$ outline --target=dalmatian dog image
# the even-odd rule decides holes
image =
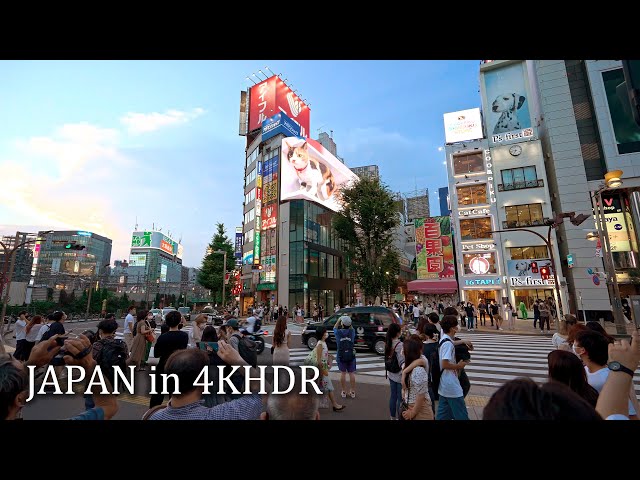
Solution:
[[[516,271],[518,271],[518,276],[526,276],[528,272],[531,268],[531,266],[530,262],[523,260],[516,262],[515,267]]]
[[[493,102],[491,108],[493,112],[501,114],[494,128],[493,134],[505,133],[521,129],[521,127],[517,112],[522,106],[526,100],[525,96],[515,93],[505,93],[497,96]]]

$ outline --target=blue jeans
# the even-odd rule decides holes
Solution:
[[[470,328],[474,328],[474,316],[467,316],[467,326],[470,330]]]
[[[391,393],[389,401],[390,415],[392,417],[396,417],[396,413],[399,412],[399,408],[401,401],[401,384],[392,380],[389,380],[390,383]]]
[[[448,398],[441,395],[439,397],[438,409],[436,416],[436,420],[469,420],[467,409],[464,401],[464,397],[452,398]]]

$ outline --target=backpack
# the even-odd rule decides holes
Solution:
[[[349,335],[341,338],[339,344],[337,348],[337,356],[340,361],[346,363],[352,362],[355,358],[354,349],[354,344]]]
[[[429,385],[432,389],[434,396],[434,401],[439,399],[438,389],[442,373],[440,366],[439,348],[443,343],[448,341],[453,343],[450,338],[446,338],[438,343],[438,347],[431,354],[429,360],[429,371],[428,375],[429,381]],[[457,361],[462,360],[470,360],[471,355],[466,344],[454,345],[456,359]],[[463,370],[460,372],[465,374],[464,385],[461,380],[461,385],[463,388],[463,396],[466,396],[471,385],[466,374]]]
[[[238,346],[238,351],[241,357],[250,365],[256,369],[257,363],[257,351],[256,342],[246,337],[239,334],[235,334],[231,335],[237,337],[239,341]]]
[[[126,363],[128,356],[128,349],[126,343],[122,340],[118,339],[110,340],[102,339],[97,341],[97,343],[101,343],[102,347],[99,351],[95,360],[112,384],[114,380],[115,374],[113,367],[118,365],[124,374],[127,370]]]
[[[398,373],[401,371],[401,367],[398,361],[397,354],[397,346],[402,344],[398,342],[392,351],[390,357],[385,357],[385,370],[392,373]]]

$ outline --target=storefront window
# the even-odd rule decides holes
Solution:
[[[548,258],[548,251],[546,246],[528,246],[526,247],[514,247],[510,248],[510,255],[512,260],[533,259]]]
[[[485,253],[481,254],[464,254],[463,257],[465,274],[479,275],[494,274],[497,272],[495,264],[495,257],[494,253]]]
[[[482,218],[468,219],[460,219],[460,231],[462,240],[488,239],[492,238],[492,230],[491,219],[487,216]]]
[[[315,250],[310,249],[309,252],[309,275],[314,276],[319,276],[319,252]]]
[[[482,152],[476,152],[454,156],[454,174],[459,175],[484,172],[484,164]]]
[[[506,220],[505,224],[506,228],[512,228],[543,225],[543,221],[542,204],[529,204],[527,205],[518,205],[505,207],[506,213]]]
[[[525,289],[521,290],[514,290],[514,294],[515,300],[514,308],[517,308],[522,301],[528,310],[533,310],[533,303],[536,299],[545,300],[550,297],[554,298],[553,297],[553,290],[549,289],[545,290],[539,289]]]
[[[470,205],[483,204],[487,203],[487,184],[480,184],[482,185],[477,185],[465,187],[457,187],[458,206],[462,207]]]

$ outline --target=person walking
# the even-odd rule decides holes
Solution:
[[[534,329],[536,328],[536,324],[539,322],[540,316],[539,303],[539,299],[537,299],[533,302],[533,306],[534,320],[533,325]]]
[[[486,322],[486,304],[485,304],[483,299],[481,299],[478,305],[479,316],[478,320],[478,324],[484,326],[485,326]]]
[[[287,328],[287,318],[281,315],[277,320],[273,335],[273,348],[274,346],[272,364],[274,365],[289,366],[290,360],[290,351],[289,346],[291,337],[291,333]]]
[[[295,311],[296,319],[296,323],[301,324],[305,323],[304,322],[303,311],[299,304],[296,304]]]
[[[356,358],[354,346],[355,346],[355,331],[352,325],[352,319],[347,315],[342,315],[338,320],[334,328],[334,332],[337,349],[337,361],[339,370],[341,373],[340,383],[342,388],[341,393],[341,398],[346,398],[346,373],[349,372],[349,395],[353,400],[356,396],[355,385]]]
[[[493,299],[490,306],[491,312],[491,316],[492,320],[495,320],[495,323],[496,329],[502,331],[502,322],[503,322],[499,304],[494,300]],[[493,327],[493,323],[492,321],[492,325]]]
[[[402,341],[400,340],[401,334],[401,326],[393,322],[387,329],[385,352],[385,359],[390,359],[395,355],[399,367],[405,362],[403,351]],[[391,420],[397,420],[400,413],[400,406],[402,399],[401,389],[402,371],[393,372],[386,370],[390,385],[390,390],[389,407]]]
[[[426,362],[426,366],[418,365],[410,369],[406,368],[402,374],[402,383],[403,397],[408,407],[402,414],[403,420],[435,420],[430,398],[428,394],[428,360],[422,355],[423,351],[423,346],[422,341],[418,335],[412,335],[403,342],[403,351],[405,359],[405,365],[410,366],[417,360],[421,359]]]
[[[460,318],[461,323],[462,327],[463,327],[467,328],[466,319],[466,313],[465,311],[463,302],[458,302],[456,306],[456,309]]]
[[[519,305],[519,308],[522,318],[526,320],[528,318],[528,314],[526,306],[524,302],[522,300]]]
[[[416,328],[419,322],[420,314],[419,304],[414,304],[413,309],[413,319],[414,325]]]
[[[507,326],[508,330],[512,331],[515,330],[515,320],[514,318],[515,312],[513,307],[509,301],[505,304],[505,312],[507,319]]]
[[[547,327],[547,331],[550,332],[550,322],[549,324],[550,316],[550,311],[547,303],[543,301],[539,303],[540,318],[539,322],[540,322],[541,333],[544,333],[544,326],[546,322]]]
[[[146,334],[147,335],[152,332],[149,322],[147,320],[148,313],[152,313],[145,310],[141,310],[137,312],[137,322],[135,326],[135,332],[133,340],[128,364],[136,366],[138,371],[145,370],[146,360],[145,360],[147,344]]]
[[[24,361],[28,360],[28,356],[25,357],[26,345],[26,328],[29,321],[27,317],[28,313],[25,309],[19,313],[19,317],[15,324],[15,331],[16,345],[15,350],[13,355],[17,360]]]
[[[24,356],[25,355],[27,360],[28,359],[33,348],[40,330],[43,326],[43,317],[39,315],[34,315],[31,319],[25,330],[25,338],[26,339]]]
[[[191,335],[191,342],[190,342],[193,347],[197,347],[197,343],[201,341],[203,332],[206,326],[207,320],[207,316],[204,314],[199,314],[195,319],[192,326]]]
[[[319,322],[323,322],[324,320],[324,308],[322,304],[321,303],[318,307],[318,320]]]
[[[127,314],[124,321],[124,333],[123,338],[128,347],[130,351],[133,343],[134,331],[136,322],[135,320],[136,310],[136,306],[129,306]]]
[[[441,322],[443,332],[439,342],[439,361],[441,373],[440,381],[438,390],[439,398],[438,407],[436,417],[437,420],[467,420],[469,419],[462,388],[458,376],[459,371],[463,369],[470,362],[462,360],[458,361],[456,359],[454,344],[455,335],[458,329],[457,317],[446,315]]]
[[[327,395],[335,412],[342,411],[346,406],[337,403],[333,394],[334,388],[329,373],[331,366],[331,359],[326,342],[328,335],[327,329],[323,326],[316,327],[317,346],[311,352],[305,363],[318,367],[320,371],[320,386],[323,393]]]
[[[471,302],[467,302],[465,309],[466,316],[467,320],[467,331],[473,331],[475,323],[474,324],[476,314],[474,306]]]

